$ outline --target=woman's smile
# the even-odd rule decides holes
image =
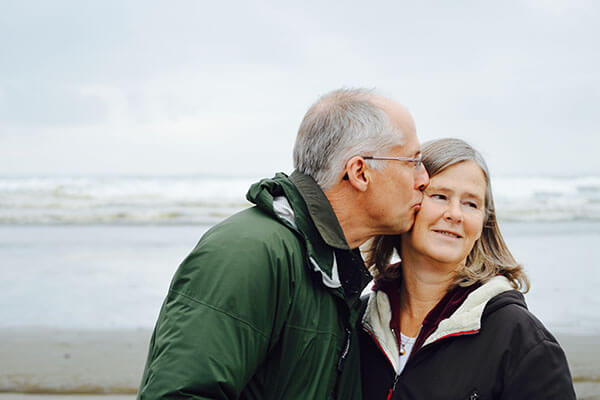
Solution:
[[[446,230],[433,229],[432,231],[441,235],[444,237],[454,239],[461,239],[464,237],[460,235],[459,234],[452,231]]]

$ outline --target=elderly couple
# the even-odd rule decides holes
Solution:
[[[522,293],[528,289],[528,278],[507,247],[497,224],[488,168],[478,152],[459,139],[436,140],[420,146],[412,117],[404,107],[367,90],[338,90],[321,97],[307,112],[299,129],[294,149],[295,172],[260,181],[249,189],[247,197],[254,205],[211,228],[177,269],[154,330],[138,399],[421,399],[425,400],[500,399],[576,399],[564,352],[550,332],[527,309]],[[374,286],[361,299],[361,294],[371,280],[374,276]],[[366,252],[366,263],[361,256],[360,245]],[[395,253],[401,261],[390,264]]]

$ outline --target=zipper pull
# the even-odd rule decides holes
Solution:
[[[394,380],[393,385],[389,390],[388,395],[386,400],[390,400],[393,393],[394,393],[396,386],[397,383],[399,379],[400,375],[396,375],[395,379]]]

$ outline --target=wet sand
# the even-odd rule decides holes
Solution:
[[[101,394],[106,393],[135,394],[141,378],[151,332],[147,330],[133,331],[64,331],[43,329],[45,330],[4,330],[0,334],[0,392],[61,393],[78,393]]]
[[[16,329],[0,331],[0,400],[56,400],[60,399],[111,400],[133,400],[140,380],[151,332],[147,330],[123,331],[66,331],[43,329]],[[566,352],[575,384],[578,399],[600,400],[600,336],[582,336],[556,334]]]

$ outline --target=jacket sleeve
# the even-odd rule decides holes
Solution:
[[[540,342],[532,348],[520,359],[517,367],[507,378],[502,400],[523,400],[527,399],[564,400],[576,399],[571,376],[565,355],[558,343],[547,339]]]
[[[233,399],[237,398],[264,359],[274,338],[281,329],[289,305],[291,287],[289,273],[290,254],[282,239],[274,240],[282,243],[270,246],[252,230],[227,235],[228,229],[218,229],[207,234],[179,268],[173,279],[168,295],[163,305],[151,339],[149,353],[137,399]]]

